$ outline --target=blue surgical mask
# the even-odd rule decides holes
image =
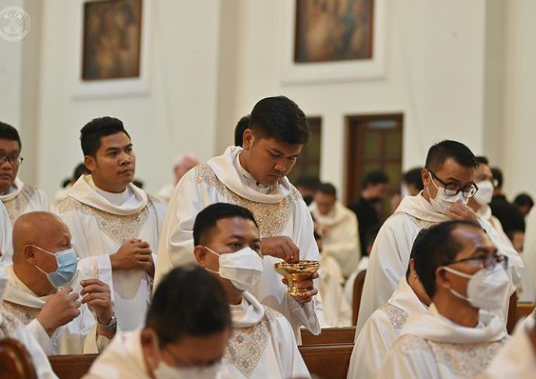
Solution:
[[[45,253],[55,256],[57,264],[57,268],[56,271],[48,273],[43,270],[36,265],[35,267],[40,271],[45,274],[52,286],[56,288],[60,288],[70,284],[73,280],[77,270],[78,258],[73,248],[70,248],[56,253],[52,253],[33,244],[33,246]]]

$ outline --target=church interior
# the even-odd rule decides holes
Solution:
[[[535,378],[536,372],[536,212],[533,208],[536,185],[530,153],[536,135],[534,105],[536,97],[536,1],[521,0],[0,0],[0,378],[58,379],[181,378],[255,379]]]

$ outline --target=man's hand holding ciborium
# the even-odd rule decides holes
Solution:
[[[319,265],[317,261],[300,261],[299,253],[299,249],[289,237],[282,236],[276,237],[261,238],[261,251],[263,255],[268,255],[283,259],[283,262],[276,263],[274,266],[275,270],[284,277],[282,280],[284,284],[288,286],[288,295],[294,298],[295,301],[302,305],[311,301],[313,296],[317,295],[318,291],[314,286],[313,280],[319,277],[317,272]]]

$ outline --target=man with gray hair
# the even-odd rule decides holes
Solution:
[[[176,185],[185,174],[191,169],[199,164],[199,162],[194,154],[188,152],[179,154],[175,159],[173,167],[174,178],[174,182],[168,184],[159,190],[157,196],[163,201],[167,203],[170,201],[172,195]]]

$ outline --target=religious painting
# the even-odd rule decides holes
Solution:
[[[82,80],[88,81],[130,78],[138,78],[140,74],[140,61],[142,25],[142,0],[105,0],[103,1],[88,1],[84,3],[83,12],[83,46],[82,69]]]
[[[373,58],[373,20],[374,0],[296,0],[295,44],[294,53],[294,63],[307,63],[328,62],[350,60],[364,60]]]

